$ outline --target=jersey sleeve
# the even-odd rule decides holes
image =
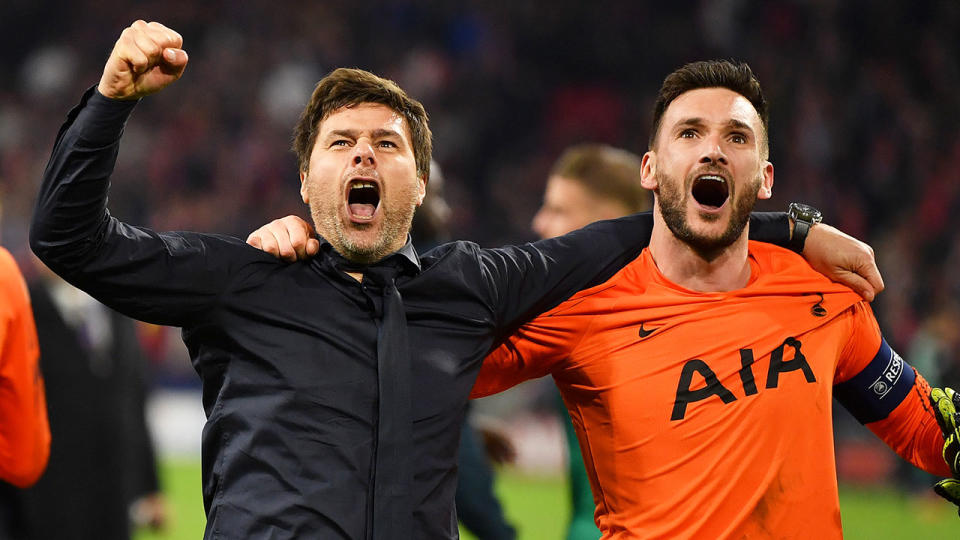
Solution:
[[[0,479],[19,487],[26,487],[34,483],[44,470],[49,456],[50,436],[43,381],[39,369],[39,350],[33,316],[25,283],[9,253],[0,250],[0,317]]]
[[[944,440],[928,398],[931,388],[921,374],[915,372],[915,384],[903,402],[885,419],[866,425],[872,432],[882,439],[902,457],[921,469],[936,475],[949,477],[952,473],[942,456],[942,451]]]
[[[872,361],[880,347],[882,339],[879,326],[868,304],[860,301],[849,309],[848,316],[851,327],[850,336],[841,354],[836,371],[834,381],[839,386],[863,371],[866,366]]]
[[[575,322],[578,317],[564,317],[555,314],[565,310],[568,304],[576,301],[572,300],[561,304],[555,311],[543,315],[523,325],[503,343],[485,358],[471,394],[471,398],[479,398],[503,391],[524,381],[544,376],[550,373],[563,362],[581,339],[587,325]]]
[[[868,305],[862,302],[852,308],[852,332],[838,365],[834,395],[855,417],[903,458],[921,469],[942,476],[950,476],[950,471],[942,456],[943,437],[927,397],[930,391],[928,382],[882,339],[878,325]]]

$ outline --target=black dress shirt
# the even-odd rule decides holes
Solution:
[[[159,233],[121,223],[106,212],[106,197],[123,127],[135,103],[108,100],[91,88],[69,116],[59,134],[44,179],[31,232],[31,245],[39,257],[58,274],[118,311],[148,322],[181,327],[193,364],[202,381],[206,423],[202,440],[203,497],[208,519],[204,538],[371,538],[377,432],[377,337],[382,294],[371,279],[358,282],[344,272],[346,261],[324,242],[320,254],[308,262],[284,263],[231,237],[185,232]],[[412,530],[393,530],[376,538],[446,539],[458,537],[454,502],[457,446],[465,404],[484,355],[516,326],[590,284],[602,281],[635,257],[648,242],[653,220],[649,213],[598,223],[560,238],[500,249],[483,249],[470,242],[450,242],[419,256],[410,244],[381,262],[404,267],[396,282],[403,299],[408,331],[412,408]],[[784,213],[753,218],[752,237],[787,243],[788,232]]]

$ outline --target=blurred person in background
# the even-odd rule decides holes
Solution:
[[[650,210],[652,198],[650,192],[641,185],[641,157],[629,151],[601,144],[588,144],[568,147],[553,165],[548,177],[542,205],[533,219],[532,227],[541,239],[560,236],[599,220],[610,219]],[[596,507],[575,431],[568,412],[554,385],[548,390],[555,395],[554,404],[563,424],[568,462],[567,476],[571,507],[571,517],[566,536],[567,540],[594,540],[601,535],[593,519]]]
[[[44,381],[39,366],[40,350],[29,296],[24,278],[12,255],[4,248],[0,247],[0,538],[22,539],[23,529],[18,497],[19,490],[35,483],[43,472],[48,462],[51,438],[48,420]]]
[[[29,286],[41,351],[40,369],[46,381],[52,443],[48,470],[34,486],[21,492],[19,497],[26,539],[39,540],[54,538],[68,540],[126,540],[135,526],[146,526],[159,531],[166,523],[166,503],[159,486],[155,450],[146,424],[145,407],[148,384],[146,359],[133,321],[108,308],[63,280],[37,262]]]
[[[640,185],[640,156],[626,150],[602,144],[585,143],[566,148],[551,168],[544,193],[542,205],[532,220],[532,228],[540,238],[549,238],[562,235],[599,220],[612,219],[634,213],[650,210],[652,198],[650,193]]]

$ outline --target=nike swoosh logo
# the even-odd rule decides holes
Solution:
[[[649,329],[649,330],[644,328],[645,323],[641,323],[641,326],[638,332],[639,336],[641,339],[645,338],[649,336],[657,330],[659,329],[657,328]]]

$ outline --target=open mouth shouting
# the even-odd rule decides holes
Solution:
[[[354,178],[348,182],[346,195],[348,212],[352,221],[356,223],[368,223],[373,220],[379,208],[380,200],[380,186],[378,182],[369,178]]]
[[[696,177],[693,182],[691,190],[691,194],[702,210],[711,212],[720,210],[725,204],[729,197],[729,185],[726,179],[719,175],[715,174],[703,174]]]

